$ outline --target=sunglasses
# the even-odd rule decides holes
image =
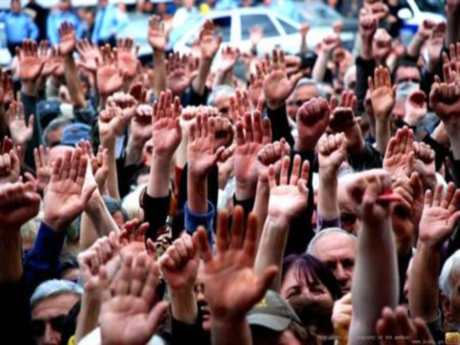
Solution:
[[[49,323],[53,329],[54,330],[61,333],[63,331],[66,319],[66,315],[60,315],[55,317],[47,319],[42,319],[32,320],[32,332],[35,337],[40,337],[44,335],[46,327],[46,324]]]

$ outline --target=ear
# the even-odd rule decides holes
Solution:
[[[440,294],[442,311],[445,318],[445,322],[449,324],[452,320],[452,315],[450,301],[444,294]]]

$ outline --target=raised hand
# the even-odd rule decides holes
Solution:
[[[102,60],[96,60],[96,66],[97,72],[96,76],[97,82],[97,88],[99,93],[104,96],[108,96],[115,92],[121,90],[123,83],[123,79],[122,70],[118,66],[118,62],[115,55],[109,46],[104,46],[101,51],[102,55]]]
[[[153,106],[146,104],[141,104],[136,108],[136,112],[134,116],[131,120],[129,128],[130,139],[134,142],[143,144],[149,140],[152,136],[152,120]]]
[[[261,114],[257,112],[252,116],[248,113],[243,117],[244,123],[238,122],[236,128],[236,147],[234,159],[234,173],[236,180],[236,195],[238,199],[243,200],[253,197],[257,186],[258,177],[265,169],[258,157],[264,145],[271,142],[272,137],[270,121],[267,119],[262,120]]]
[[[374,58],[379,62],[385,63],[384,62],[391,52],[392,46],[392,38],[388,32],[382,28],[377,29],[373,38],[373,42],[372,51]]]
[[[222,39],[217,33],[215,26],[212,21],[208,20],[202,26],[199,36],[199,42],[198,42],[200,49],[201,54],[201,58],[209,60],[212,59],[217,52],[220,46]]]
[[[17,182],[19,178],[20,174],[20,161],[17,153],[15,149],[11,149],[11,150],[3,152],[0,156],[0,184],[11,183]]]
[[[12,80],[10,76],[7,72],[0,69],[0,103],[5,104],[9,104],[14,98],[14,88]]]
[[[230,97],[230,109],[229,114],[231,119],[235,124],[243,119],[245,114],[251,111],[251,104],[250,104],[247,92],[242,90],[237,90],[234,96]]]
[[[82,151],[78,147],[73,153],[67,152],[64,159],[59,158],[54,164],[50,181],[44,197],[44,222],[54,230],[61,231],[65,229],[82,211],[96,188],[96,185],[89,185],[83,188],[85,177],[87,162],[86,158],[82,157]]]
[[[60,36],[59,50],[60,54],[65,55],[67,55],[72,54],[76,47],[77,42],[76,40],[75,29],[72,24],[68,23],[69,22],[65,22],[63,23],[62,23],[59,29],[59,38]]]
[[[291,161],[289,157],[282,158],[279,183],[277,183],[275,169],[273,165],[269,167],[268,175],[270,190],[270,195],[268,209],[268,215],[274,219],[283,219],[287,223],[307,208],[308,192],[307,184],[309,173],[309,165],[308,161],[301,162],[300,155],[295,155],[291,173],[289,177],[289,170]]]
[[[109,106],[100,113],[98,120],[99,133],[101,140],[102,146],[107,147],[115,142],[116,137],[122,135],[124,131],[130,120],[130,118],[123,115],[123,112],[119,107]]]
[[[395,94],[394,90],[392,86],[390,72],[387,68],[380,66],[375,69],[373,79],[369,77],[368,84],[370,92],[370,96],[373,112],[377,119],[385,119],[389,117],[393,108],[395,101]]]
[[[45,63],[41,73],[41,77],[48,77],[52,75],[58,78],[62,77],[65,73],[64,66],[64,58],[57,47],[49,48],[46,41],[41,41],[39,48],[39,57],[46,62]]]
[[[340,46],[340,36],[336,34],[330,34],[323,39],[321,43],[321,51],[322,51],[327,54],[331,54],[334,49]]]
[[[425,19],[422,23],[423,24],[419,26],[417,34],[425,41],[430,38],[436,26],[436,22],[433,21],[429,19]]]
[[[420,90],[416,90],[410,94],[407,98],[405,102],[404,121],[406,123],[410,126],[415,126],[423,119],[427,112],[427,100],[426,96],[424,92]]]
[[[403,176],[409,177],[413,170],[415,162],[414,157],[414,151],[413,146],[414,138],[412,130],[411,130],[406,127],[398,130],[395,135],[390,140],[385,155],[383,163],[384,168],[392,177]]]
[[[191,236],[186,233],[184,233],[180,238],[176,239],[173,243],[160,258],[159,261],[160,270],[170,289],[175,290],[193,289],[196,279],[199,262],[195,247]]]
[[[122,92],[117,92],[111,96],[107,100],[107,105],[113,107],[117,107],[121,109],[125,118],[132,118],[136,113],[136,108],[138,103],[136,99],[132,95]]]
[[[107,238],[107,235],[96,240],[93,245],[78,255],[78,260],[82,282],[86,293],[91,295],[99,299],[101,297],[103,288],[100,275],[102,267],[118,253],[120,249],[120,246],[117,235],[112,231]],[[101,273],[105,274],[106,272]]]
[[[296,73],[289,78],[286,71],[285,56],[284,51],[274,50],[272,56],[272,60],[266,62],[269,63],[269,68],[264,80],[263,86],[265,97],[270,107],[275,108],[279,107],[287,98],[294,88],[298,81],[302,77],[302,73]]]
[[[420,318],[410,319],[406,307],[398,306],[395,310],[385,307],[382,312],[381,318],[376,322],[376,328],[379,338],[385,339],[385,341],[381,343],[390,344],[408,345],[415,344],[436,344],[425,322]]]
[[[346,140],[344,134],[337,134],[333,135],[323,135],[318,143],[318,158],[320,175],[321,174],[326,177],[336,177],[339,168],[341,164],[345,161],[347,153],[346,149],[347,145]]]
[[[98,61],[102,61],[102,56],[100,51],[98,47],[90,42],[86,39],[80,41],[76,44],[76,48],[80,56],[81,60],[77,62],[79,66],[81,66],[88,71],[93,72],[91,73],[96,73],[97,68],[98,64]]]
[[[219,69],[224,73],[226,73],[232,70],[232,69],[236,63],[240,55],[240,52],[238,48],[233,48],[228,46],[228,47],[222,49],[221,56],[221,60],[219,64]]]
[[[313,150],[320,137],[325,131],[329,123],[330,108],[328,102],[322,98],[312,98],[301,106],[298,111],[296,117],[298,132],[298,141],[296,144],[298,150]]]
[[[33,133],[33,125],[34,117],[32,114],[29,118],[28,122],[26,124],[24,110],[23,106],[21,102],[13,101],[10,105],[5,115],[7,124],[12,138],[14,143],[22,146],[26,144],[32,137]]]
[[[265,99],[264,97],[263,86],[265,75],[264,71],[261,65],[257,64],[255,73],[251,73],[249,81],[248,92],[249,100],[254,108],[258,103],[263,103]]]
[[[2,239],[9,234],[4,232],[11,230],[18,230],[25,223],[37,215],[40,203],[40,196],[36,193],[34,184],[30,182],[25,183],[21,182],[17,182],[15,183],[10,183],[0,184],[0,230],[1,228],[0,235]]]
[[[27,40],[27,39],[23,41],[21,48],[16,48],[16,55],[18,56],[19,72],[19,76],[21,80],[30,81],[35,81],[39,77],[42,70],[44,64],[43,60],[39,58],[37,44],[32,40]]]
[[[168,77],[166,81],[167,88],[171,90],[174,95],[181,95],[191,84],[192,80],[196,74],[194,73],[192,74],[187,67],[189,58],[187,55],[180,56],[180,53],[173,53],[170,54],[166,64],[166,68]]]
[[[425,186],[433,189],[436,184],[436,178],[435,155],[434,150],[432,150],[430,146],[422,142],[414,142],[413,147],[415,155],[415,163],[414,168],[416,172],[418,172],[422,179]]]
[[[220,158],[226,156],[227,153],[224,147],[216,148],[215,124],[215,120],[206,116],[198,115],[195,124],[192,124],[190,131],[190,140],[187,147],[187,157],[189,166],[188,167],[190,173],[198,178],[204,178],[208,174],[210,170],[217,162]]]
[[[181,108],[179,100],[177,97],[173,99],[172,95],[170,91],[166,91],[161,93],[158,101],[154,104],[152,122],[152,127],[153,149],[154,155],[171,159],[181,140],[182,136],[181,128],[179,123],[179,119],[181,112]]]
[[[430,62],[434,62],[438,61],[443,47],[447,29],[447,26],[445,22],[438,22],[432,31],[431,36],[426,43],[426,47]]]
[[[371,11],[365,8],[361,8],[359,15],[359,31],[363,44],[361,55],[366,59],[372,59],[372,40],[378,25],[378,20],[373,16]]]
[[[348,343],[345,341],[348,337],[348,331],[351,323],[352,315],[352,297],[351,293],[346,293],[343,297],[336,301],[334,303],[331,319],[334,329],[335,333],[339,338],[338,344]]]
[[[160,51],[164,51],[166,46],[167,38],[164,26],[164,23],[160,16],[154,15],[149,18],[149,22],[148,39],[149,43],[154,50]]]
[[[119,240],[121,245],[125,246],[130,243],[134,242],[138,242],[145,243],[145,234],[148,229],[148,223],[144,222],[143,224],[138,218],[135,218],[126,222],[123,226],[121,232],[119,236]]]
[[[241,321],[249,310],[262,298],[273,280],[277,272],[276,266],[267,267],[258,277],[254,271],[253,266],[256,253],[257,220],[253,213],[249,215],[245,232],[244,230],[243,211],[241,207],[236,207],[233,212],[232,229],[229,233],[229,218],[226,212],[221,212],[218,217],[217,246],[216,255],[212,255],[204,228],[200,227],[193,237],[194,242],[204,263],[204,294],[209,306],[213,322],[227,322]]]
[[[137,56],[137,50],[134,44],[134,41],[130,38],[126,38],[117,40],[117,55],[116,53],[118,67],[121,71],[121,74],[125,77],[130,78],[134,78],[138,72],[139,62]]]
[[[157,302],[156,289],[159,283],[159,276],[158,265],[143,252],[134,257],[125,254],[121,268],[110,285],[103,268],[101,273],[104,285],[103,302],[99,318],[102,343],[107,344],[115,344],[122,343],[128,345],[136,345],[145,344],[149,341],[161,324],[169,305],[165,302]]]
[[[460,190],[455,188],[454,183],[449,183],[446,192],[444,192],[444,187],[441,185],[436,186],[434,193],[430,190],[426,191],[423,211],[419,226],[419,241],[431,247],[439,247],[453,231],[455,224],[460,217],[460,212],[459,208],[460,204]]]

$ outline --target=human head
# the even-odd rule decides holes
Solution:
[[[247,316],[247,320],[251,328],[251,332],[253,337],[253,343],[256,345],[284,344],[289,345],[297,345],[304,344],[307,339],[307,332],[303,329],[301,321],[287,301],[273,290],[268,290],[263,299],[250,310]]]
[[[372,41],[372,49],[374,57],[377,61],[381,63],[385,61],[391,51],[391,37],[387,31],[383,28],[378,28],[376,32]]]
[[[285,258],[283,264],[280,295],[288,301],[307,329],[313,334],[330,334],[332,327],[330,319],[331,317],[334,300],[340,296],[340,288],[335,278],[330,270],[316,258],[308,254],[300,255],[293,254]]]
[[[20,0],[11,0],[10,6],[11,12],[16,13],[22,12],[21,11],[21,5]]]
[[[32,328],[36,344],[56,345],[60,344],[66,318],[69,312],[80,299],[83,293],[83,289],[78,285],[72,282],[63,280],[57,280],[55,279],[46,281],[39,285],[35,290],[31,298]]]
[[[227,117],[229,117],[230,113],[230,101],[231,97],[235,96],[235,90],[233,87],[226,85],[220,85],[215,87],[209,96],[207,101],[207,105],[216,107],[218,110],[220,115]]]
[[[298,110],[302,105],[304,103],[315,97],[321,96],[320,91],[316,82],[311,79],[305,78],[299,80],[294,90],[288,98],[286,104],[286,110],[289,117],[294,121],[296,121],[296,115]]]
[[[183,0],[183,3],[184,7],[188,8],[186,9],[191,9],[194,5],[195,1],[193,0]]]
[[[45,129],[42,136],[45,146],[49,147],[53,147],[59,145],[61,141],[64,127],[70,124],[71,120],[66,118],[57,118],[52,120]]]
[[[416,62],[410,59],[401,59],[398,63],[394,73],[394,80],[395,84],[397,84],[405,82],[409,82],[420,83],[421,79],[421,74]]]
[[[197,277],[194,289],[197,302],[198,306],[198,315],[199,323],[204,331],[210,332],[211,327],[211,317],[209,308],[204,295],[204,291],[205,287],[204,282],[204,265],[201,261],[198,270]]]
[[[59,10],[65,12],[65,11],[69,11],[71,8],[71,1],[69,0],[60,0],[58,4],[58,6]]]
[[[98,0],[98,4],[100,7],[104,7],[108,5],[108,0]]]
[[[344,294],[351,291],[351,285],[357,247],[357,237],[339,228],[328,228],[317,233],[310,242],[307,249],[307,253],[317,258],[329,268],[334,275],[340,286],[342,294]]]
[[[445,262],[442,268],[439,280],[439,287],[441,291],[442,299],[442,307],[444,316],[448,324],[455,327],[456,330],[460,330],[460,250],[458,250],[450,256]]]

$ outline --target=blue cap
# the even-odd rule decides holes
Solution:
[[[61,141],[61,145],[65,145],[69,146],[76,147],[79,142],[83,140],[91,140],[91,127],[85,124],[81,123],[73,123],[64,127]]]

